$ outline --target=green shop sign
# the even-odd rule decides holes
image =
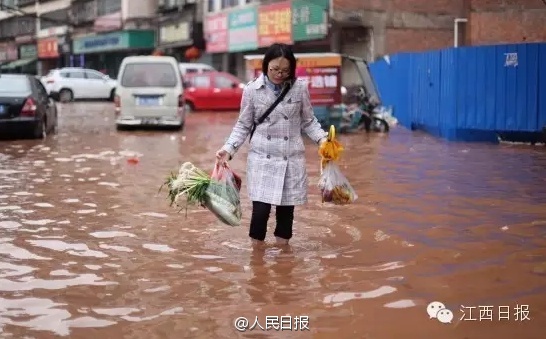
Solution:
[[[27,45],[21,45],[19,48],[19,58],[22,59],[33,59],[37,58],[37,46],[34,44],[29,44]]]
[[[254,50],[258,48],[257,18],[258,14],[257,7],[253,6],[238,10],[229,13],[228,18],[228,50],[231,52]]]
[[[133,49],[151,49],[155,48],[155,32],[150,30],[137,30],[133,31],[123,31],[84,37],[79,39],[75,39],[73,43],[73,54],[79,54],[93,53]]]
[[[293,41],[301,41],[322,39],[328,35],[328,18],[329,0],[292,0],[292,27]]]

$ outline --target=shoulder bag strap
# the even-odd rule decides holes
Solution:
[[[250,142],[257,126],[258,125],[264,122],[266,118],[270,115],[275,108],[284,98],[289,90],[290,90],[291,86],[288,85],[283,88],[283,90],[279,96],[275,101],[262,116],[258,119],[258,123],[253,125],[252,129],[250,133],[249,142]]]

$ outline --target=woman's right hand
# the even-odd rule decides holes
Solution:
[[[217,161],[221,163],[226,161],[229,157],[229,153],[225,150],[223,149],[221,149],[217,151],[216,154]]]

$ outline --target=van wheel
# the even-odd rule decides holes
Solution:
[[[188,101],[186,101],[184,106],[185,110],[186,113],[190,113],[194,112],[195,109],[193,103]]]
[[[110,95],[108,99],[110,100],[108,101],[114,101],[115,95],[115,89],[112,89],[110,93]]]

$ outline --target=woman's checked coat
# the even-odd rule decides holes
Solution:
[[[313,112],[307,82],[297,79],[291,89],[263,123],[257,126],[251,141],[247,162],[247,185],[249,198],[253,201],[258,201],[275,205],[300,205],[307,202],[307,194],[308,180],[306,170],[305,153],[302,130],[317,144],[328,135],[321,127]],[[272,89],[266,85],[266,79],[263,74],[246,85],[243,93],[240,114],[231,134],[223,147],[230,155],[234,155],[250,134],[253,125],[265,112],[277,98]]]

